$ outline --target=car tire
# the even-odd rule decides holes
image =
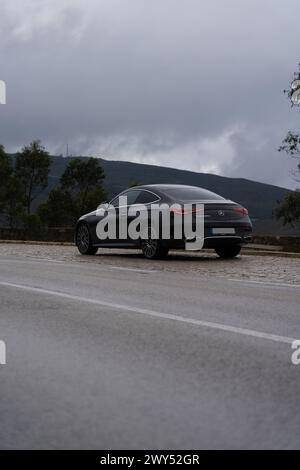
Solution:
[[[163,241],[158,239],[153,239],[149,238],[141,241],[141,246],[144,257],[148,259],[162,259],[166,258],[168,254],[169,248],[166,242]]]
[[[237,245],[233,245],[235,246],[221,247],[215,248],[215,251],[220,258],[225,259],[229,259],[238,256],[241,250],[241,246]]]
[[[78,227],[76,231],[76,245],[79,251],[82,255],[95,255],[98,250],[98,248],[93,246],[92,243],[89,229],[87,224],[85,223],[81,223]]]

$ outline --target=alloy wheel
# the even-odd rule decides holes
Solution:
[[[90,244],[90,237],[88,227],[84,224],[83,224],[78,228],[77,235],[77,244],[78,248],[81,253],[85,253],[88,251]]]

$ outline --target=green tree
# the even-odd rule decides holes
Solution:
[[[7,201],[5,209],[6,222],[10,229],[16,228],[24,225],[24,215],[23,193],[21,185],[14,172],[8,180],[7,185]]]
[[[23,207],[21,187],[18,179],[15,174],[14,169],[13,161],[12,157],[5,152],[3,145],[0,145],[0,204],[1,224],[13,228],[19,225],[23,215]]]
[[[91,157],[86,159],[82,158],[75,158],[71,160],[64,173],[61,178],[61,187],[69,191],[70,191],[76,201],[76,206],[79,214],[86,210],[92,209],[91,204],[97,204],[106,196],[102,186],[103,181],[105,177],[104,172],[99,162],[96,158]]]
[[[288,193],[280,204],[279,207],[275,209],[275,214],[278,219],[282,219],[284,225],[296,223],[300,222],[300,193],[298,189],[296,191]],[[297,160],[300,159],[300,133],[289,130],[279,149],[280,152],[284,152],[292,158]],[[292,107],[299,107],[300,103],[300,63],[299,65],[299,71],[294,74],[294,79],[291,81],[289,89],[283,91],[288,97],[291,103]],[[294,178],[296,181],[300,181],[300,163],[297,163],[294,173]]]
[[[6,154],[4,146],[0,144],[0,213],[3,214],[7,208],[8,200],[9,183],[13,173],[13,168],[12,161],[10,156]]]
[[[40,141],[36,140],[23,147],[21,151],[16,154],[15,174],[21,186],[23,195],[23,202],[26,213],[29,217],[31,213],[32,207],[32,203],[36,198],[48,185],[48,177],[50,169],[51,161],[48,153],[42,145]]]
[[[49,195],[47,202],[40,207],[38,212],[43,222],[50,226],[68,226],[73,225],[82,214],[95,210],[102,201],[106,198],[106,194],[103,188],[104,172],[97,158],[82,158],[76,157],[70,161],[60,180],[60,186],[52,190]]]
[[[300,190],[296,190],[296,191],[288,193],[283,200],[280,205],[276,210],[276,215],[278,219],[282,219],[284,225],[291,224],[292,226],[300,220]]]
[[[71,193],[61,187],[57,187],[50,191],[47,202],[39,206],[38,213],[41,220],[45,225],[52,227],[64,226],[68,226],[73,225],[74,221],[73,212],[74,214],[73,199]]]

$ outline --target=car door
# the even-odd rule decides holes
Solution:
[[[112,238],[106,240],[106,245],[112,245],[125,246],[135,244],[135,241],[128,238],[128,225],[133,218],[132,216],[128,216],[128,210],[130,206],[134,205],[141,191],[137,189],[129,189],[119,195],[110,202],[111,207],[108,211],[107,217],[110,224],[109,219],[115,219],[116,229],[116,238],[112,239]],[[120,237],[120,229],[123,236]],[[121,222],[120,217],[124,218]],[[123,224],[122,228],[119,224]],[[125,202],[123,199],[126,198]]]
[[[160,200],[159,196],[154,193],[151,191],[143,189],[141,189],[137,198],[132,206],[134,207],[138,214],[142,214],[141,215],[146,218],[146,226],[149,226],[151,219],[150,211],[151,207],[151,203],[152,204],[159,202]],[[133,215],[132,217],[128,217],[128,221],[130,224],[130,222],[134,217]],[[139,229],[141,231],[143,231],[142,225]],[[144,235],[145,237],[145,232]]]

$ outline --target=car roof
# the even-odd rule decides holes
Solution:
[[[198,186],[187,185],[177,184],[150,184],[146,185],[140,185],[134,186],[127,189],[150,189],[148,190],[155,189],[160,190],[169,189],[192,188],[203,189],[205,189]]]
[[[168,194],[168,189],[197,189],[207,193],[207,199],[202,197],[197,200],[201,201],[212,202],[216,202],[215,198],[211,199],[208,194],[213,194],[217,196],[222,200],[222,203],[234,203],[234,201],[225,198],[219,194],[205,188],[198,186],[178,184],[166,184],[160,183],[162,184],[155,184],[139,185],[131,187],[126,189],[121,193],[119,195],[127,192],[131,190],[147,190],[155,194],[160,197],[165,197],[166,199],[173,200],[174,198]],[[117,197],[119,196],[114,196]],[[184,200],[186,199],[181,199]]]
[[[173,199],[173,197],[169,195],[167,190],[170,189],[180,190],[181,189],[194,189],[201,190],[207,194],[207,198],[205,199],[207,202],[211,200],[208,194],[213,194],[219,197],[225,203],[226,201],[232,203],[232,201],[226,199],[217,193],[202,187],[198,186],[178,184],[165,184],[151,184],[134,186],[123,191],[124,192],[131,190],[147,190],[154,193],[160,197],[164,196],[164,197]],[[202,197],[198,200],[204,200]]]

